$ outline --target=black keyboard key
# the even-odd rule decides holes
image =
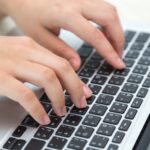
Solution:
[[[143,101],[141,98],[135,98],[131,106],[131,107],[135,108],[139,108],[141,105]]]
[[[103,122],[111,124],[113,124],[117,125],[121,119],[122,117],[120,114],[108,113],[104,119]]]
[[[70,98],[70,96],[65,96],[65,103],[67,107],[71,107],[73,104]]]
[[[133,51],[128,51],[128,53],[124,56],[127,58],[133,59],[137,59],[140,53],[136,51],[135,51],[131,50]]]
[[[134,42],[136,43],[133,43],[130,49],[133,50],[137,51],[141,51],[144,47],[144,43],[140,43]]]
[[[29,115],[28,114],[22,122],[22,125],[32,127],[38,127],[39,125],[39,123],[38,123]]]
[[[136,39],[136,42],[143,43],[147,42],[148,38],[149,40],[150,34],[146,33],[140,33]]]
[[[76,130],[75,136],[77,136],[85,138],[90,138],[94,130],[93,128],[85,126],[80,126],[77,131]]]
[[[51,110],[52,106],[50,104],[46,103],[41,103],[47,113]]]
[[[89,112],[90,113],[96,115],[97,115],[100,116],[98,115],[103,116],[104,115],[107,109],[107,106],[96,104],[94,104]]]
[[[125,133],[119,131],[117,132],[116,133],[112,141],[112,142],[117,143],[121,143],[125,135]]]
[[[133,83],[141,84],[140,83],[142,82],[143,78],[143,76],[136,74],[131,74],[128,79],[127,81]]]
[[[89,87],[92,91],[93,94],[95,95],[99,94],[100,90],[101,90],[101,86],[90,84]]]
[[[40,99],[41,103],[42,102],[50,103],[50,101],[46,94],[44,93]]]
[[[94,102],[95,98],[95,96],[93,94],[91,97],[87,99],[87,104],[90,105]]]
[[[80,48],[79,48],[78,52],[80,56],[81,57],[86,59],[88,57],[90,57],[88,56],[92,53],[92,49],[94,49],[90,46],[84,45]]]
[[[115,73],[116,75],[123,76],[127,76],[130,70],[131,69],[125,68],[127,69],[120,70],[116,70]]]
[[[115,129],[115,126],[106,124],[101,124],[98,130],[97,129],[97,134],[99,134],[107,136],[111,136],[113,133]]]
[[[122,91],[131,93],[135,93],[137,91],[138,87],[138,85],[130,83],[125,83],[125,84],[122,89]]]
[[[105,62],[100,68],[98,72],[98,74],[105,75],[110,75],[113,71],[114,70],[112,66]]]
[[[17,137],[21,137],[26,130],[27,128],[23,126],[18,126],[14,132],[13,132],[12,136]]]
[[[137,114],[137,110],[135,109],[130,108],[127,113],[125,117],[127,119],[134,119],[135,115]]]
[[[96,103],[106,105],[110,105],[114,97],[109,95],[103,94],[99,94],[101,95],[97,98]]]
[[[74,139],[73,137],[68,146],[68,148],[75,150],[83,150],[87,142],[86,140],[74,137]]]
[[[87,147],[86,150],[99,150],[92,147]]]
[[[83,121],[82,124],[90,126],[95,127],[97,126],[101,119],[100,117],[91,115],[87,115]]]
[[[99,75],[95,75],[95,76],[91,82],[95,84],[104,85],[107,79],[107,77]]]
[[[137,96],[138,97],[145,98],[148,92],[148,89],[144,88],[142,88],[138,91]]]
[[[139,65],[135,66],[135,67],[133,71],[133,73],[142,74],[144,74],[145,75],[148,69],[148,67],[143,65]]]
[[[150,78],[146,78],[146,79],[143,84],[142,86],[148,88],[150,88]]]
[[[112,76],[110,80],[109,79],[109,84],[119,85],[123,85],[121,84],[123,83],[125,78],[124,77],[116,76]]]
[[[26,143],[26,141],[21,139],[18,139],[13,146],[12,150],[22,150],[22,149]]]
[[[139,61],[138,64],[145,65],[149,66],[150,64],[150,57],[142,56]]]
[[[88,83],[89,79],[83,77],[79,78],[86,84]]]
[[[119,128],[119,130],[123,131],[127,131],[129,128],[131,124],[131,121],[127,120],[123,120]]]
[[[120,92],[116,99],[116,101],[126,103],[130,103],[131,99],[132,101],[133,95],[129,93]]]
[[[109,138],[101,136],[95,135],[90,143],[90,147],[91,146],[99,148],[105,148],[105,147],[107,144],[109,140]]]
[[[73,126],[77,126],[79,124],[82,119],[82,117],[74,114],[69,114],[64,121],[64,124],[72,125]]]
[[[25,150],[35,150],[33,149],[37,150],[41,150],[44,146],[46,142],[41,140],[33,139],[31,139],[25,148]]]
[[[84,108],[78,108],[75,106],[74,106],[71,111],[71,113],[78,114],[79,115],[83,115],[88,111],[89,107],[88,106]]]
[[[106,85],[103,91],[103,93],[112,95],[116,95],[119,89],[119,87],[111,85]]]
[[[143,56],[146,56],[150,57],[150,49],[146,49],[143,54]]]
[[[97,69],[99,67],[100,63],[100,61],[93,60],[89,60],[86,64],[85,66],[86,68]]]
[[[48,140],[50,138],[54,131],[53,129],[42,127],[40,127],[35,134],[34,137],[37,138],[45,140]]]
[[[50,116],[50,120],[51,120],[50,124],[46,125],[46,127],[54,128],[58,128],[57,127],[60,123],[61,122],[61,118],[56,116]]]
[[[17,140],[18,139],[14,138],[10,137],[3,146],[3,148],[8,149],[12,149],[14,145]]]
[[[70,137],[73,133],[75,129],[74,127],[69,126],[65,125],[61,125],[56,132],[56,135],[64,137]]]
[[[99,56],[101,55],[96,52],[95,51],[91,58],[93,60],[102,61],[103,59],[103,57]]]
[[[112,112],[119,113],[123,114],[126,110],[128,106],[127,104],[122,103],[114,102],[109,111]]]
[[[110,144],[107,150],[118,150],[119,147],[117,146],[119,145],[111,144]]]
[[[95,70],[87,68],[83,68],[79,74],[81,76],[86,77],[90,77],[94,74]]]
[[[132,42],[131,41],[135,35],[137,33],[134,31],[125,31],[125,37],[126,43]]]
[[[67,139],[54,136],[50,141],[48,145],[49,148],[58,149],[63,149],[63,148],[67,142]]]
[[[126,64],[126,67],[132,67],[134,65],[135,61],[136,60],[130,59],[126,59],[128,58],[124,59],[124,63]]]

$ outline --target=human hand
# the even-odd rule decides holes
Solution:
[[[42,45],[51,50],[56,54],[67,59],[71,63],[75,70],[79,68],[80,64],[80,59],[77,53],[65,43],[60,39],[58,37],[61,28],[71,31],[91,45],[97,50],[99,54],[105,58],[111,65],[118,69],[124,68],[125,66],[121,59],[122,52],[124,45],[124,38],[122,29],[119,20],[116,9],[115,7],[103,0],[41,0],[27,0],[23,1],[17,0],[13,0],[13,4],[8,0],[3,0],[3,7],[4,11],[14,19],[19,26],[25,33],[33,38]],[[102,31],[93,26],[88,20],[90,20],[102,26]]]
[[[52,105],[53,109],[57,115],[61,116],[65,115],[66,111],[64,96],[63,89],[66,89],[70,94],[72,100],[77,107],[82,108],[87,106],[86,99],[91,96],[91,92],[89,88],[85,85],[83,83],[76,74],[71,66],[67,60],[56,55],[39,45],[31,39],[27,37],[4,37],[0,36],[0,62],[1,60],[0,67],[0,95],[6,96],[22,105],[32,116],[35,120],[41,124],[49,124],[49,118],[39,101],[35,94],[28,88],[22,82],[29,82],[34,84],[44,89],[50,100]]]

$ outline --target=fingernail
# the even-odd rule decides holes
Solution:
[[[87,106],[87,102],[85,96],[83,96],[80,101],[80,107],[83,108]]]
[[[83,86],[84,93],[86,98],[90,97],[92,94],[92,92],[90,88],[86,85]]]
[[[50,119],[47,114],[43,117],[43,124],[47,125],[48,124],[50,123]]]
[[[118,58],[117,58],[116,62],[123,68],[127,67],[126,66],[122,59]]]

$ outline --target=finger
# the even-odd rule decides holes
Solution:
[[[45,91],[51,101],[51,103],[53,107],[53,109],[58,116],[64,116],[66,113],[65,100],[63,90],[61,85],[56,75],[53,70],[47,67],[36,63],[30,62],[23,62],[19,64],[18,64],[15,69],[15,76],[18,78],[22,79],[27,82],[29,82],[38,86],[44,88]],[[25,68],[27,69],[24,69]]]
[[[125,65],[118,54],[117,53],[101,31],[96,28],[91,24],[83,17],[80,15],[76,15],[75,17],[68,22],[65,26],[65,28],[71,31],[77,35],[88,43],[89,43],[94,46],[99,53],[113,66],[118,69],[121,69],[125,67]],[[78,27],[80,24],[80,28]]]
[[[117,12],[117,11],[114,6],[111,5],[105,2],[101,5],[97,5],[95,2],[95,5],[87,5],[87,7],[84,7],[83,10],[83,14],[87,19],[91,20],[100,25],[103,27],[105,33],[110,37],[110,41],[112,44],[114,48],[118,53],[121,57],[122,56],[122,52],[124,45],[124,35],[123,30],[121,26]],[[89,8],[93,9],[95,11],[88,11]]]
[[[50,32],[43,27],[39,27],[37,34],[38,34],[35,38],[39,43],[48,49],[52,51],[56,54],[68,60],[75,70],[79,69],[80,65],[81,61],[80,63],[80,58],[76,51],[70,47],[58,37],[54,34],[51,32]]]
[[[36,53],[31,50],[28,54],[28,58],[30,58],[30,61],[34,62],[39,63],[48,67],[49,67],[54,70],[60,81],[63,87],[70,93],[72,100],[77,107],[84,107],[87,105],[86,100],[87,93],[90,91],[91,92],[89,88],[87,87],[84,88],[83,84],[80,79],[72,68],[68,61],[50,52],[39,46],[37,47],[42,50],[40,51],[36,51]],[[85,89],[89,89],[85,91]],[[91,93],[88,94],[91,95]]]
[[[37,98],[35,94],[22,83],[11,76],[4,73],[2,73],[0,77],[0,84],[3,86],[0,86],[0,94],[6,96],[11,99],[12,99],[22,105],[31,115],[36,121],[43,125],[51,123],[50,122],[50,120],[47,114]]]

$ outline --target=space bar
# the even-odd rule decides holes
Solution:
[[[25,148],[25,150],[41,150],[45,144],[45,142],[41,140],[33,139],[31,139],[31,140]]]

